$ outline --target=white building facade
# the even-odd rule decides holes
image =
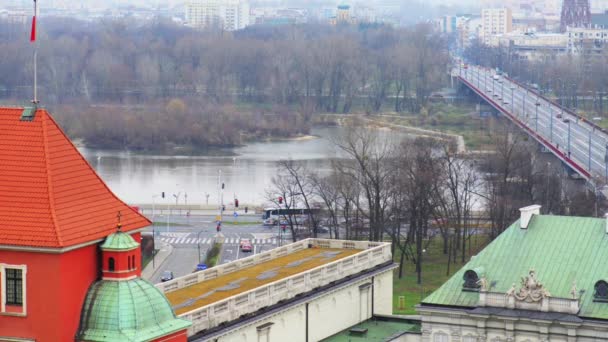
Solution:
[[[567,29],[568,43],[568,48],[571,53],[576,54],[596,55],[603,53],[608,43],[608,29],[592,28],[569,28]]]
[[[189,26],[200,28],[212,28],[221,29],[229,31],[233,31],[243,29],[250,25],[250,5],[248,1],[244,0],[189,0],[186,4],[186,21]]]
[[[507,8],[489,8],[485,9],[482,9],[482,22],[481,37],[485,43],[493,36],[506,34],[512,31],[512,22],[513,22],[511,9]]]

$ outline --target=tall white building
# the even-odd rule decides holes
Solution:
[[[246,27],[250,24],[250,6],[248,1],[244,0],[189,0],[186,4],[186,21],[189,26],[200,28],[220,28],[229,31],[233,31],[242,29]]]
[[[492,36],[505,34],[512,31],[512,12],[510,8],[489,8],[485,9],[482,9],[482,28],[481,33],[483,41],[487,43],[491,38]]]

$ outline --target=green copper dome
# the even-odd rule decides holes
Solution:
[[[188,328],[192,322],[177,318],[164,295],[150,283],[140,278],[127,281],[109,281],[103,280],[95,282],[88,291],[82,311],[80,327],[77,337],[78,341],[148,341],[160,337]]]
[[[133,238],[130,234],[124,233],[119,231],[115,233],[110,235],[109,235],[101,246],[101,250],[122,251],[126,251],[134,249],[140,246]]]

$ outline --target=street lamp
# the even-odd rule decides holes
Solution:
[[[514,89],[516,88],[515,85],[511,85],[510,90],[511,88],[511,103],[512,111],[514,112]],[[514,114],[516,113],[512,113]]]
[[[424,254],[425,256],[426,250],[427,249],[422,249],[422,252],[420,256],[420,277],[421,295],[421,300],[422,300],[424,296],[423,277],[422,271],[423,259]]]
[[[565,119],[564,122],[568,124],[568,131],[567,142],[567,146],[568,158],[570,158],[571,150],[571,145],[570,147],[571,139],[570,137],[571,133],[571,124],[570,119]]]
[[[526,86],[525,91],[523,96],[522,109],[522,115],[526,115],[526,99],[528,91],[527,87]]]
[[[538,131],[538,109],[540,106],[541,105],[539,101],[537,99],[537,102],[535,104],[536,108],[535,121],[535,131],[539,132]]]
[[[589,173],[591,173],[592,161],[592,130],[594,130],[594,127],[593,129],[591,125],[588,132],[588,165]]]
[[[158,193],[157,195],[153,195],[152,198],[152,220],[154,223],[155,215],[155,198],[159,197]]]
[[[605,180],[608,185],[608,143],[605,147],[605,154],[604,158],[605,166]]]
[[[181,194],[181,192],[176,193],[178,194],[173,194],[174,199],[175,198],[176,204],[176,208],[177,210],[179,198]],[[181,211],[180,209],[180,213],[181,215]]]
[[[552,107],[550,103],[548,107],[549,107],[550,121],[550,141],[553,142],[553,122]]]

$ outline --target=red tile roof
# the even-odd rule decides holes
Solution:
[[[117,214],[120,210],[123,231],[130,231],[150,225],[150,221],[132,209],[113,194],[75,147],[46,110],[38,108],[34,120],[29,122],[20,120],[24,108],[0,108],[0,245],[60,248],[85,243],[104,238],[115,231],[117,220]]]

